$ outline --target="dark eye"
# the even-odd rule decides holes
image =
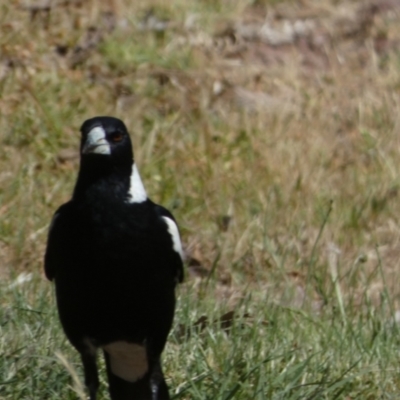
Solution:
[[[123,134],[119,132],[115,132],[111,134],[110,137],[113,142],[120,142],[123,138]]]

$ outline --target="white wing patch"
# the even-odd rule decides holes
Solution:
[[[141,345],[124,341],[117,341],[101,347],[110,355],[110,365],[112,373],[121,378],[130,382],[134,382],[142,378],[148,372],[148,363],[146,349],[143,345]]]
[[[181,242],[178,228],[175,222],[170,218],[163,216],[164,221],[167,223],[168,231],[170,234],[172,238],[173,244],[173,248],[180,256],[183,262],[184,256]]]
[[[102,127],[98,126],[91,130],[88,134],[86,141],[82,149],[82,153],[85,154],[91,153],[108,155],[111,154],[111,149],[109,144],[106,139],[106,135],[105,131]]]
[[[135,163],[133,163],[132,167],[132,171],[130,179],[130,183],[129,196],[128,202],[131,203],[141,203],[147,200],[147,194],[143,184],[139,173],[137,167]]]

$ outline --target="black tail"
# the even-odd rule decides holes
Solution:
[[[112,373],[110,365],[109,355],[105,351],[104,353],[109,385],[109,389],[111,400],[170,400],[168,390],[161,367],[159,360],[154,365],[150,366],[149,371],[144,377],[133,383],[120,378]]]

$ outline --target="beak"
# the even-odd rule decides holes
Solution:
[[[111,154],[110,146],[106,139],[106,135],[104,130],[101,126],[97,126],[91,130],[88,134],[86,141],[83,146],[82,150],[82,154],[87,154],[91,153],[98,154],[102,154],[106,155]]]

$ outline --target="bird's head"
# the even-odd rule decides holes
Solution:
[[[118,164],[123,163],[127,163],[132,164],[133,156],[132,146],[129,134],[125,125],[122,121],[116,118],[103,116],[91,118],[85,121],[81,128],[81,156],[83,159],[88,158],[102,158],[107,159],[112,162],[113,161]]]
[[[92,118],[85,121],[81,128],[81,144],[80,148],[81,156],[81,164],[78,178],[73,197],[77,198],[85,193],[88,188],[98,187],[99,189],[104,191],[104,184],[109,185],[114,194],[119,195],[129,203],[139,203],[147,201],[147,195],[141,180],[140,176],[133,158],[133,152],[130,137],[125,124],[117,118],[101,116]],[[103,185],[98,183],[103,181]],[[120,190],[116,190],[117,186]]]

